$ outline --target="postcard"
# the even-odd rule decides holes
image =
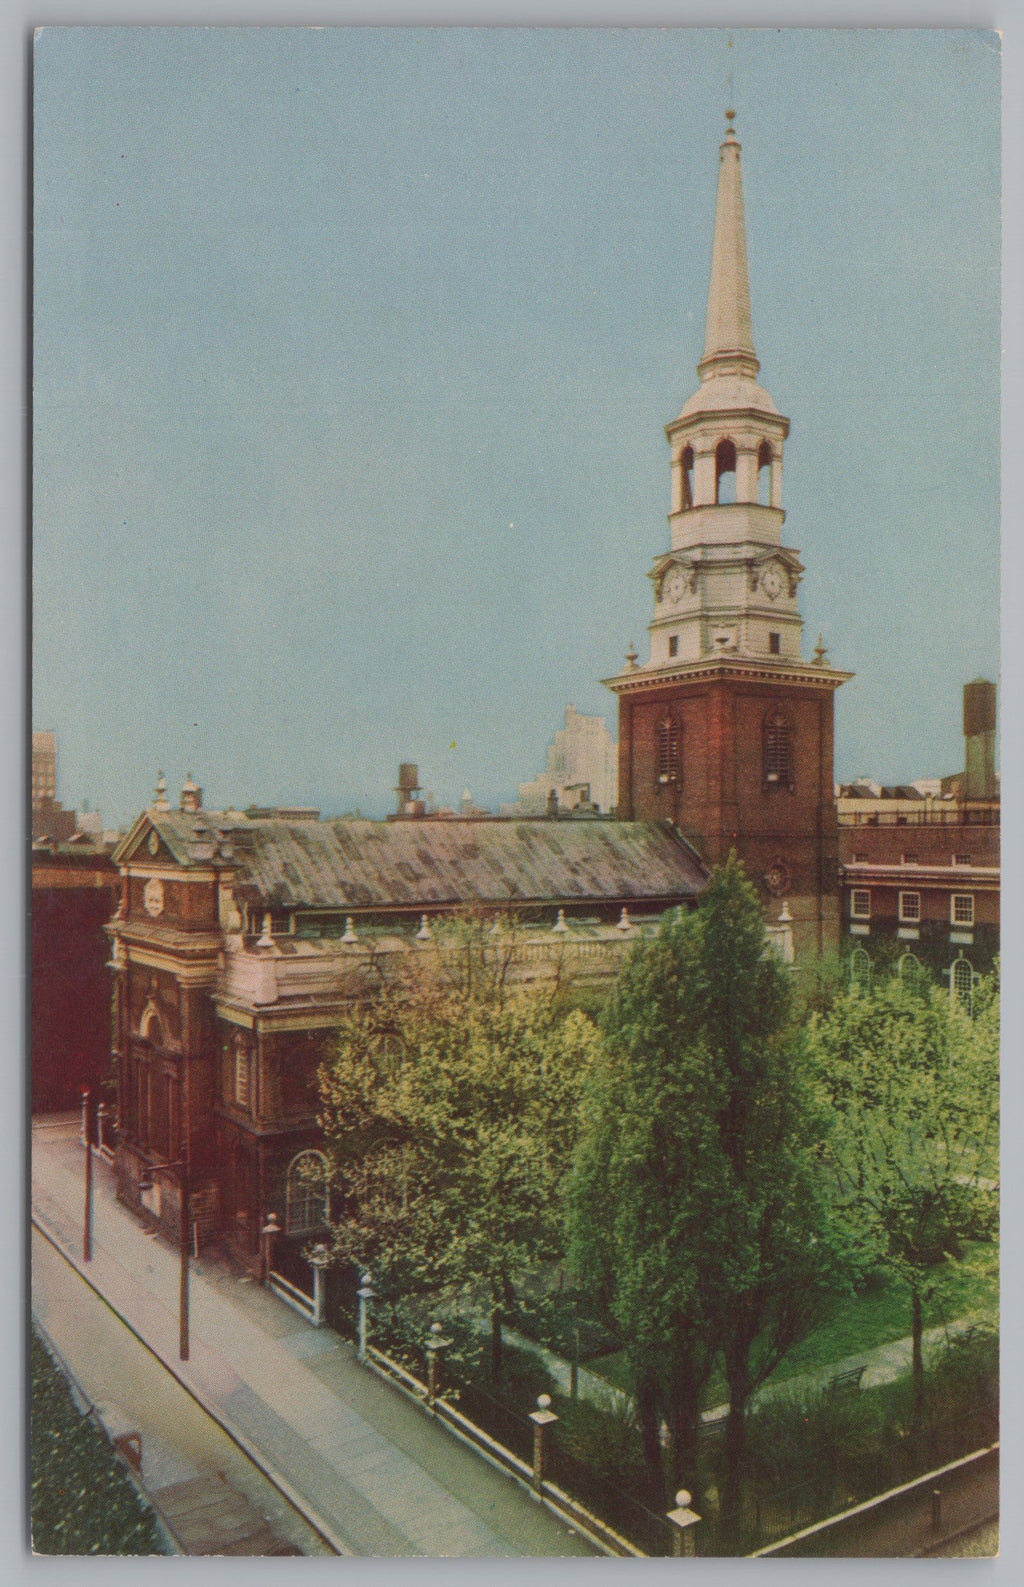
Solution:
[[[454,1557],[941,1557],[998,1553],[1000,38],[980,30],[42,27],[34,39],[33,187],[31,1004],[32,1540],[37,1554]]]

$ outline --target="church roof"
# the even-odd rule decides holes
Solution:
[[[275,909],[340,910],[434,910],[469,906],[497,908],[557,903],[630,903],[660,907],[697,897],[708,875],[696,853],[670,825],[659,822],[471,819],[375,821],[363,819],[301,820],[216,813],[149,810],[121,846],[114,859],[124,864],[136,851],[145,856],[146,826],[154,827],[175,862],[184,866],[216,864],[231,869],[238,895]]]
[[[655,823],[554,820],[453,820],[293,822],[271,820],[254,822],[234,861],[238,891],[250,890],[273,906],[339,909],[451,908],[460,906],[497,907],[556,902],[664,902],[694,898],[703,887],[707,874],[693,850],[669,827]]]

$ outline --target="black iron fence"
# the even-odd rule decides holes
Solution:
[[[567,1396],[551,1381],[539,1357],[506,1348],[506,1375],[500,1383],[486,1382],[458,1356],[434,1362],[436,1400],[430,1395],[429,1349],[389,1327],[382,1307],[373,1319],[373,1364],[524,1483],[533,1480],[536,1429],[531,1417],[539,1388],[550,1394],[554,1417],[543,1434],[545,1491],[567,1520],[573,1517],[611,1553],[672,1554],[674,1528],[664,1508],[649,1503],[649,1486],[627,1397],[603,1410]],[[899,1433],[885,1414],[877,1391],[854,1396],[841,1416],[823,1400],[815,1438],[801,1413],[797,1435],[772,1424],[757,1438],[752,1417],[750,1455],[738,1514],[728,1519],[719,1510],[725,1474],[723,1439],[711,1436],[702,1442],[696,1507],[703,1519],[692,1529],[698,1556],[744,1556],[999,1440],[995,1400],[986,1408],[964,1406],[958,1415],[927,1411],[918,1427]],[[798,1452],[809,1475],[797,1481],[784,1481],[792,1452]],[[356,1337],[355,1316],[346,1306],[335,1314],[343,1332]]]
[[[887,1491],[897,1488],[967,1455],[992,1446],[999,1438],[998,1413],[991,1409],[925,1422],[920,1429],[852,1453],[840,1445],[830,1459],[821,1459],[817,1473],[801,1482],[786,1487],[764,1487],[755,1482],[747,1483],[740,1514],[731,1521],[721,1516],[705,1514],[696,1531],[697,1554],[704,1556],[745,1556]]]

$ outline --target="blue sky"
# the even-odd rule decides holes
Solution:
[[[697,384],[723,108],[733,100],[743,152],[754,327],[764,382],[793,425],[784,472],[785,541],[802,552],[806,654],[822,630],[834,663],[858,674],[837,696],[836,774],[896,780],[960,766],[960,685],[998,670],[999,59],[992,35],[962,32],[141,29],[45,30],[35,60],[34,725],[59,732],[60,796],[126,821],[147,801],[159,765],[175,787],[192,770],[211,804],[287,801],[383,812],[401,759],[417,760],[430,792],[496,804],[537,771],[567,703],[614,718],[614,700],[597,680],[616,670],[630,639],[645,649],[651,557],[667,545],[668,467],[663,428]]]

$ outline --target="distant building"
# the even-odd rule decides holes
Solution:
[[[33,839],[44,837],[60,842],[69,840],[76,829],[75,811],[65,811],[56,798],[56,735],[51,731],[32,732],[32,778],[31,827]]]
[[[32,808],[33,812],[56,798],[56,734],[48,731],[32,732]]]
[[[66,842],[43,836],[33,841],[31,856],[31,1108],[33,1113],[76,1110],[84,1086],[96,1088],[111,1080],[110,1033],[109,943],[104,929],[116,906],[121,881],[111,858],[110,848],[80,835]]]
[[[618,750],[602,716],[583,716],[570,704],[566,710],[564,727],[556,733],[548,748],[545,771],[530,782],[520,784],[518,801],[509,813],[528,816],[545,814],[553,791],[564,811],[588,805],[601,814],[612,814],[618,806]]]
[[[977,680],[964,686],[965,770],[943,778],[919,779],[907,785],[885,786],[864,777],[837,789],[844,933],[874,961],[882,953],[912,955],[935,970],[967,980],[972,971],[987,971],[999,950],[1000,904],[1000,797],[994,758],[996,690],[987,680]]]

